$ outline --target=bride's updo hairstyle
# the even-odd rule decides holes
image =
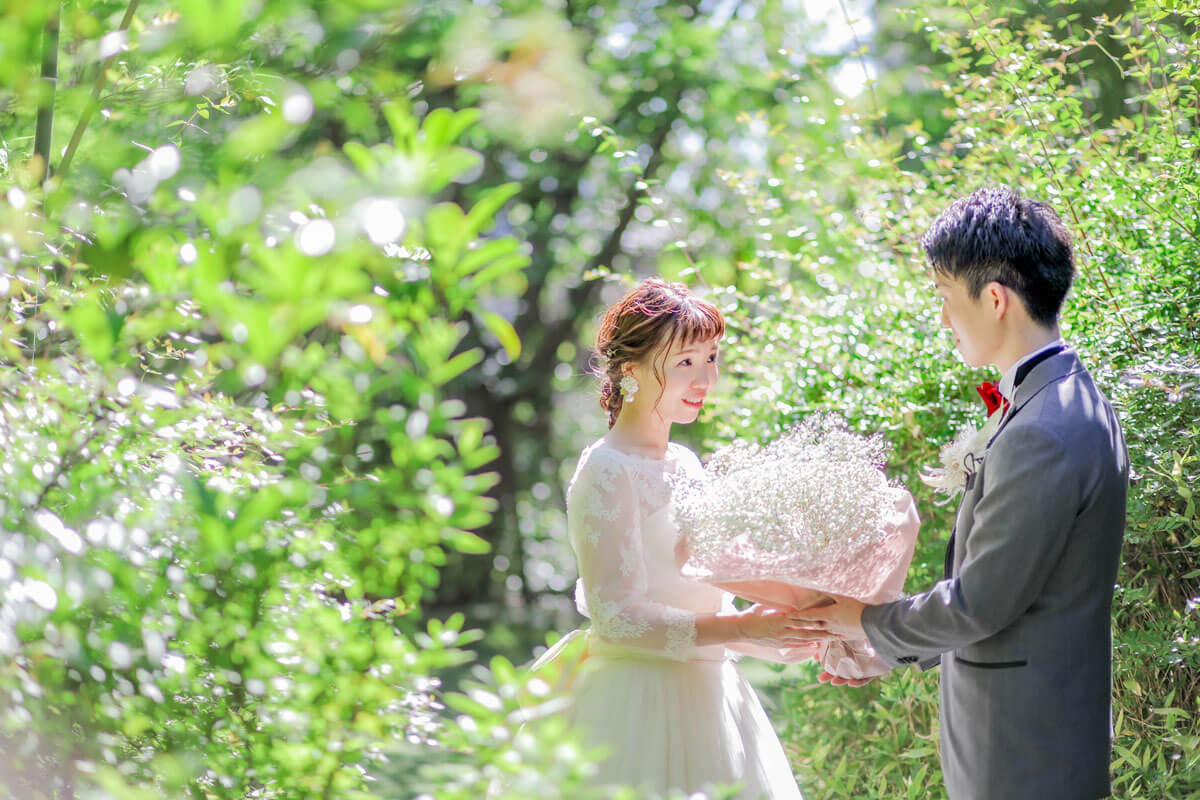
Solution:
[[[661,384],[665,379],[663,369],[666,357],[677,341],[685,346],[694,342],[721,338],[725,330],[724,318],[718,308],[709,301],[694,295],[683,283],[669,283],[659,278],[647,278],[605,312],[597,335],[595,347],[596,374],[600,382],[600,405],[608,412],[610,428],[614,425],[624,402],[619,387],[624,363],[648,362]]]

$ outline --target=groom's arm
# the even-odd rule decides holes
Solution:
[[[1007,627],[1034,602],[1063,551],[1079,505],[1080,488],[1065,447],[1051,430],[1023,428],[1020,436],[1000,437],[987,454],[985,491],[974,509],[973,524],[961,543],[965,553],[957,577],[941,581],[926,593],[863,610],[861,624],[870,642],[882,658],[892,666],[926,660],[986,638]]]

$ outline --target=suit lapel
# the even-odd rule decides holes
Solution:
[[[989,448],[1017,414],[1035,397],[1049,385],[1081,371],[1083,367],[1073,349],[1067,348],[1034,367],[1016,388],[1011,405],[996,432],[987,443]]]
[[[1011,403],[995,434],[990,438],[987,446],[990,447],[1016,414],[1045,388],[1051,384],[1083,370],[1083,366],[1074,351],[1068,347],[1034,366],[1018,385]],[[944,575],[947,580],[953,576],[957,533],[957,521],[948,542],[944,559]],[[962,502],[966,502],[970,488],[964,490]]]

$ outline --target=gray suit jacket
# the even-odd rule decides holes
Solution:
[[[1128,460],[1118,419],[1073,351],[1068,349],[1036,365],[1016,389],[1014,402],[958,509],[951,575],[928,592],[863,611],[863,625],[874,648],[891,665],[941,660],[941,756],[947,791],[953,800],[1096,800],[1110,793],[1109,769],[1111,738],[1111,605],[1125,523]]]

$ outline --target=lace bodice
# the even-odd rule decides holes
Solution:
[[[697,658],[721,658],[725,649],[720,646],[696,647],[696,614],[720,612],[726,593],[708,584],[685,581],[679,572],[675,554],[678,532],[670,520],[670,476],[681,470],[701,470],[697,455],[682,445],[670,443],[665,459],[657,459],[624,453],[601,439],[584,450],[567,491],[568,536],[576,555],[580,577],[576,589],[576,603],[580,613],[592,620],[592,634],[600,639],[592,647],[593,652],[607,648],[646,652],[681,661]]]

